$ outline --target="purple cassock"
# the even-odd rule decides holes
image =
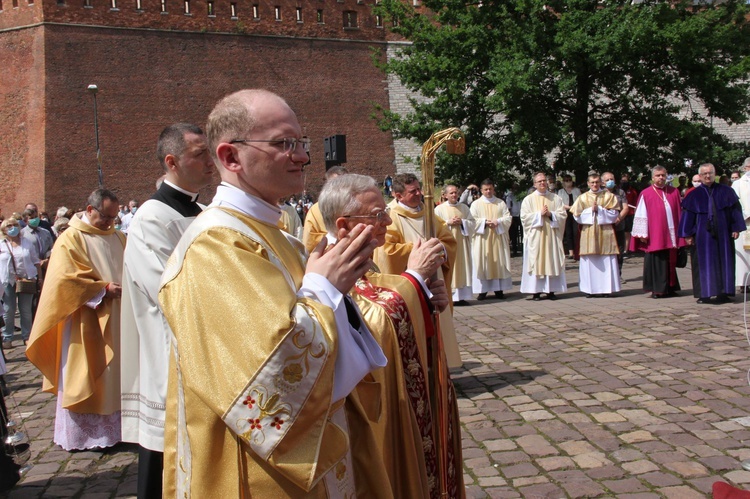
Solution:
[[[695,237],[695,254],[697,258],[698,280],[694,272],[694,289],[694,295],[704,298],[723,295],[734,296],[735,268],[734,243],[731,234],[735,232],[743,232],[746,228],[739,200],[733,189],[727,186],[716,183],[709,187],[702,185],[692,191],[682,202],[683,211],[679,226],[678,237]]]

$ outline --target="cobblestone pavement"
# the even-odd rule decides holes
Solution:
[[[586,299],[577,289],[577,264],[568,264],[569,293],[559,294],[559,300],[534,302],[514,290],[504,300],[471,301],[471,306],[456,308],[455,315],[464,366],[452,373],[458,392],[463,433],[464,469],[468,497],[510,497],[553,498],[570,497],[669,498],[682,499],[710,497],[711,484],[719,479],[750,490],[750,472],[743,471],[739,462],[750,457],[750,389],[747,378],[750,347],[746,339],[743,296],[725,305],[697,305],[690,292],[689,268],[678,272],[685,291],[678,297],[653,301],[641,291],[641,257],[625,260],[623,292],[614,298]],[[107,451],[67,453],[52,443],[55,398],[41,391],[41,377],[18,346],[8,352],[10,373],[6,377],[14,393],[9,401],[25,419],[25,427],[32,441],[32,469],[7,497],[71,497],[102,498],[135,496],[137,459],[133,446],[121,445]],[[512,263],[519,271],[522,263],[516,257]]]

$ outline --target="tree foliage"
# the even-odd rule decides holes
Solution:
[[[576,0],[483,0],[475,4],[457,0],[424,0],[424,8],[416,9],[401,0],[381,0],[374,10],[393,24],[393,31],[412,41],[382,67],[397,76],[407,88],[427,98],[412,101],[414,111],[405,117],[381,108],[378,117],[382,128],[398,136],[424,141],[437,129],[458,125],[467,135],[467,155],[440,158],[438,177],[471,180],[487,177],[506,178],[514,171],[524,174],[546,167],[551,158],[557,171],[585,172],[590,169],[640,170],[659,163],[682,171],[685,158],[704,161],[738,156],[747,151],[747,144],[734,144],[713,129],[712,122],[717,118],[736,125],[747,121],[750,110],[750,29],[747,6],[736,0],[696,7],[689,3]]]

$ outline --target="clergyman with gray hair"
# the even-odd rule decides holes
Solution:
[[[405,272],[399,275],[381,273],[372,269],[358,279],[348,295],[357,306],[367,328],[377,340],[389,361],[384,368],[371,372],[383,398],[380,418],[372,424],[377,440],[388,444],[375,446],[368,457],[371,463],[384,463],[393,497],[433,497],[439,493],[437,483],[447,483],[447,497],[463,497],[461,440],[455,391],[447,368],[445,352],[441,352],[443,364],[431,368],[439,369],[446,384],[441,386],[448,399],[447,434],[453,438],[442,440],[448,460],[443,470],[444,480],[438,479],[435,465],[440,449],[436,448],[434,431],[442,428],[428,403],[428,367],[427,338],[432,330],[430,310],[445,311],[450,299],[443,280],[428,281],[444,261],[443,247],[437,237],[426,241],[417,241],[410,253]],[[392,220],[380,189],[375,180],[367,176],[350,174],[329,180],[320,194],[319,203],[329,242],[335,244],[338,239],[346,237],[359,223],[373,227],[378,246],[385,244],[387,229]],[[353,447],[368,447],[357,432],[351,435]],[[366,390],[367,384],[359,384],[358,390]],[[373,399],[362,392],[360,399]]]
[[[679,223],[678,236],[684,237],[687,244],[691,246],[693,290],[693,294],[699,304],[711,303],[713,296],[719,304],[729,302],[735,294],[735,248],[733,242],[746,227],[738,197],[732,188],[715,182],[715,166],[709,163],[700,165],[698,172],[702,184],[683,199],[682,206],[683,212]]]

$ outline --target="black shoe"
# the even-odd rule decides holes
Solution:
[[[502,291],[495,291],[494,294],[496,299],[500,299],[501,300],[505,299],[504,292]]]
[[[535,301],[540,301],[541,299],[541,293],[535,293],[534,295],[533,293],[532,300]]]
[[[586,294],[586,298],[593,298],[596,296],[591,294]]]
[[[552,300],[557,300],[557,298],[554,292],[550,293],[547,293],[547,299]]]
[[[696,300],[696,303],[701,304],[707,304],[711,303],[711,302],[710,298],[700,298]]]
[[[651,298],[655,299],[659,299],[664,297],[665,295],[653,293],[652,291]]]
[[[477,300],[480,301],[486,300],[487,293],[481,293],[477,296]]]
[[[454,306],[460,306],[458,307],[465,306],[470,306],[470,302],[469,304],[466,300],[461,300],[454,302]]]
[[[733,301],[725,294],[723,294],[718,296],[717,295],[716,303],[718,304],[729,303]]]

